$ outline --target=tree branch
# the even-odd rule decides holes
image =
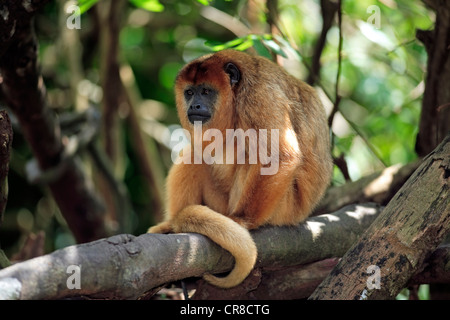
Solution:
[[[426,85],[422,102],[422,109],[419,127],[419,131],[416,142],[416,151],[419,156],[424,156],[433,150],[444,138],[450,130],[450,96],[447,83],[450,83],[450,55],[449,51],[450,41],[450,1],[424,1],[429,5],[431,5],[436,12],[436,18],[435,29],[427,31],[417,30],[416,37],[424,44],[428,54],[428,59],[426,79]]]
[[[312,59],[311,68],[310,72],[308,76],[307,83],[313,86],[319,78],[320,68],[321,68],[320,59],[323,50],[325,46],[327,34],[332,25],[334,18],[339,6],[337,2],[333,0],[321,0],[321,7],[323,22],[321,33],[317,42],[315,46],[314,53]]]
[[[204,280],[199,280],[195,294],[190,298],[194,300],[214,299],[227,300],[225,299],[277,300],[300,299],[308,298],[339,262],[340,258],[329,258],[319,261],[290,267],[278,268],[273,268],[255,269],[244,283],[235,289],[222,290],[207,284]],[[431,256],[425,260],[423,271],[414,274],[408,282],[407,287],[423,284],[450,284],[450,273],[447,266],[450,264],[450,245],[444,245],[435,250]]]
[[[342,64],[342,47],[343,43],[342,28],[342,9],[341,0],[337,0],[337,16],[339,33],[338,52],[338,62],[335,84],[335,99],[332,110],[328,118],[328,124],[329,128],[332,128],[333,123],[335,115],[338,112],[341,99],[341,97],[339,94],[339,84],[341,72]],[[319,67],[320,69],[320,63],[318,60]],[[334,141],[333,142],[332,140],[332,145],[334,145]],[[334,140],[334,135],[333,133],[333,141]],[[315,71],[319,73],[319,70]]]
[[[429,258],[425,262],[423,270],[415,274],[409,281],[408,286],[422,284],[431,284],[435,283],[440,284],[445,283],[450,284],[450,274],[449,270],[450,260],[450,244],[445,245],[441,246],[431,254]]]
[[[3,219],[4,210],[5,210],[8,198],[8,177],[10,156],[13,137],[13,132],[10,119],[6,111],[1,109],[0,114],[0,226],[2,225]],[[10,263],[0,246],[0,269],[1,269],[10,265]]]
[[[126,3],[124,0],[109,0],[99,2],[96,7],[101,23],[101,64],[102,86],[104,95],[103,98],[103,108],[102,113],[103,119],[103,133],[105,150],[114,165],[117,166],[119,154],[118,145],[117,141],[121,141],[118,137],[120,132],[119,127],[119,109],[120,103],[124,100],[119,68],[119,37],[121,26],[122,17],[124,12],[124,7]]]
[[[146,234],[136,237],[124,234],[86,244],[68,247],[50,254],[17,264],[0,271],[0,285],[12,292],[8,298],[25,299],[55,299],[78,296],[88,296],[92,298],[107,298],[124,299],[137,298],[167,283],[189,277],[199,277],[206,272],[217,273],[229,271],[233,266],[234,260],[229,253],[202,235],[196,234],[172,234],[168,235]],[[348,206],[335,213],[309,218],[306,222],[295,227],[264,227],[252,232],[259,251],[257,268],[280,268],[309,263],[343,255],[375,218],[382,208],[374,204]],[[71,265],[77,265],[81,267],[80,281],[81,289],[68,289],[66,283],[69,276],[66,269]]]
[[[5,110],[1,110],[0,113],[0,225],[2,224],[4,211],[6,207],[8,196],[8,178],[10,155],[13,137],[13,132],[10,119],[7,112]]]
[[[402,166],[397,164],[380,171],[364,177],[354,182],[348,182],[341,186],[334,186],[330,187],[316,209],[314,211],[313,216],[335,211],[344,206],[356,203],[375,202],[386,206],[388,203],[401,187],[419,166],[421,162],[421,160]]]
[[[449,188],[450,164],[450,132],[442,143],[431,153],[397,193],[381,214],[360,239],[344,256],[340,262],[315,291],[309,299],[393,299],[406,285],[412,275],[422,269],[424,260],[428,257],[442,241],[450,230],[450,204],[448,192]],[[379,268],[381,275],[379,289],[367,285],[366,280],[370,275],[367,268],[373,265]]]

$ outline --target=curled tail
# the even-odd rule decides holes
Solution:
[[[235,264],[233,270],[226,276],[221,278],[208,274],[204,274],[204,279],[213,285],[224,288],[231,288],[241,283],[248,275],[253,268],[255,264],[257,256],[257,248],[248,230],[231,219],[205,206],[199,205],[191,205],[180,211],[172,220],[173,230],[177,233],[192,232],[202,234],[206,236],[231,253],[235,259]]]

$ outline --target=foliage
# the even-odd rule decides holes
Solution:
[[[417,290],[417,296],[419,300],[430,300],[430,290],[429,285],[425,284],[426,285],[420,285],[418,289]],[[400,292],[396,298],[396,300],[409,300],[410,292],[410,290],[405,288]]]

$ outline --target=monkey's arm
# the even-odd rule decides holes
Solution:
[[[166,233],[177,232],[174,230],[173,219],[177,213],[187,206],[197,204],[201,204],[202,198],[202,185],[198,182],[204,179],[202,170],[202,166],[198,165],[179,163],[181,164],[174,164],[170,170],[168,175],[166,184],[167,198],[166,202],[167,206],[166,210],[166,220],[148,229],[148,233]]]

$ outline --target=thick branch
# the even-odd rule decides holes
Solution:
[[[211,299],[227,300],[225,299],[278,300],[303,299],[308,298],[339,262],[340,258],[330,258],[323,260],[291,267],[255,269],[242,285],[228,290],[219,289],[208,284],[202,280],[197,282],[197,286],[195,294],[191,299],[202,300],[206,299],[213,300]],[[447,268],[450,263],[450,245],[445,245],[440,247],[428,258],[424,261],[424,270],[413,275],[410,280],[407,286],[436,283],[437,284],[450,284],[450,270]]]
[[[174,281],[189,277],[198,277],[207,272],[216,273],[229,271],[233,266],[233,259],[231,255],[204,236],[196,234],[173,234],[167,235],[145,234],[140,236],[120,235],[86,244],[68,247],[50,254],[17,264],[0,271],[0,284],[12,292],[8,298],[25,299],[55,299],[74,296],[81,296],[117,298],[136,298],[155,288]],[[257,268],[278,268],[303,264],[343,255],[382,210],[375,203],[362,206],[354,205],[342,209],[335,213],[310,218],[304,223],[295,227],[267,227],[259,229],[252,233],[259,251]],[[81,289],[68,289],[66,283],[69,276],[66,269],[71,265],[78,265],[81,269]]]
[[[445,140],[431,153],[397,193],[381,214],[361,238],[344,256],[341,261],[310,297],[312,299],[381,299],[394,298],[407,283],[413,274],[421,270],[424,261],[435,249],[439,245],[450,230],[450,207],[449,194],[450,158],[450,133]],[[381,275],[379,289],[367,284],[369,266],[378,267]]]

